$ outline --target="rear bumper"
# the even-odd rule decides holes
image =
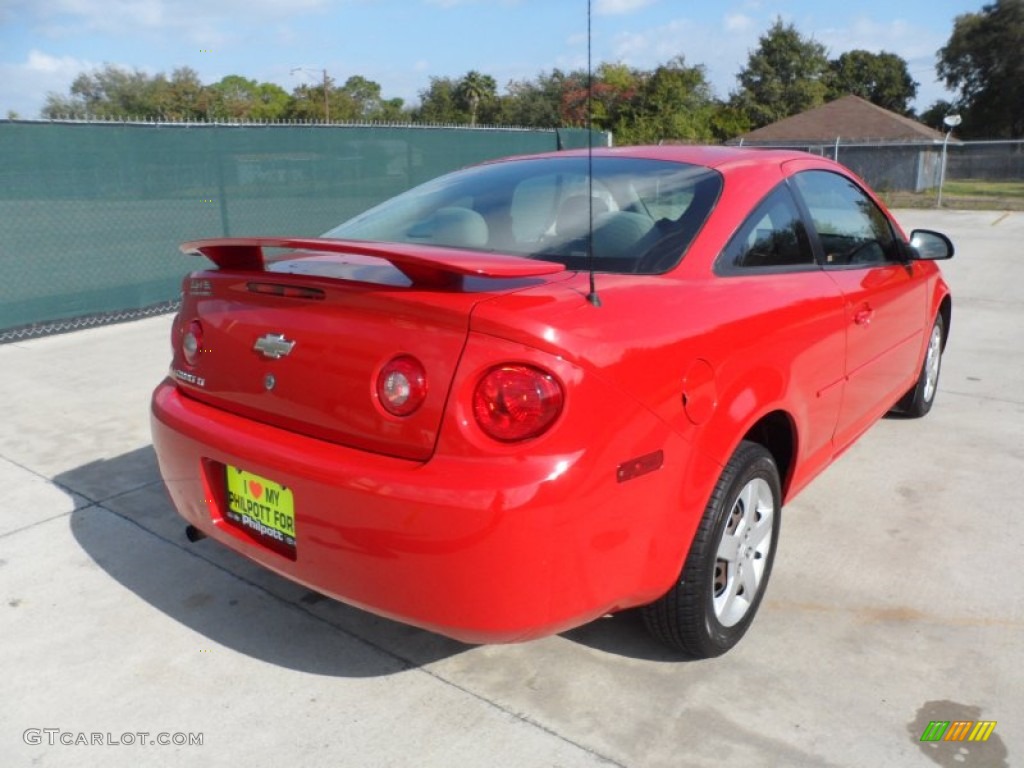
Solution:
[[[384,457],[309,438],[235,416],[185,397],[167,380],[153,392],[152,431],[161,473],[176,508],[186,521],[228,547],[286,577],[349,604],[467,642],[508,642],[528,639],[577,626],[610,611],[655,600],[674,581],[703,506],[688,515],[678,506],[689,477],[715,468],[695,466],[684,443],[652,418],[639,431],[648,447],[654,442],[666,451],[663,469],[625,483],[616,482],[616,461],[627,459],[641,446],[611,448],[597,439],[587,441],[594,447],[566,453],[473,458],[436,455],[426,464]],[[211,467],[237,466],[292,488],[295,507],[295,560],[273,552],[224,519],[223,480]]]

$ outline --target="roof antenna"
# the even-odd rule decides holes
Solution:
[[[594,235],[593,178],[593,127],[592,94],[593,90],[591,13],[592,0],[587,0],[587,99],[586,103],[587,119],[587,145],[588,149],[587,160],[588,203],[589,228],[587,242],[587,266],[589,274],[589,292],[586,298],[595,308],[602,305],[596,290],[594,267],[593,239]]]

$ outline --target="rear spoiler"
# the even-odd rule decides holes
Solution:
[[[387,261],[415,283],[442,286],[454,283],[460,276],[475,276],[489,278],[510,278],[539,276],[565,271],[563,264],[517,256],[474,251],[453,250],[434,246],[400,243],[382,243],[320,238],[218,238],[185,242],[179,248],[185,254],[206,256],[221,270],[264,271],[267,263],[262,249],[271,248],[336,253],[378,258]]]

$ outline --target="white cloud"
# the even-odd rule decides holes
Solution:
[[[597,0],[596,4],[594,7],[594,13],[598,15],[620,15],[632,13],[650,5],[658,0]]]
[[[928,53],[932,54],[945,42],[923,33],[907,22],[900,19],[878,21],[861,15],[849,25],[841,28],[826,27],[815,32],[815,38],[829,47],[831,54],[836,56],[845,51],[857,49],[870,51],[876,53],[885,50],[898,53],[905,59]]]
[[[492,5],[496,3],[503,6],[517,6],[521,4],[522,0],[421,0],[425,5],[437,7],[446,10],[462,6],[475,5],[482,4],[486,2]]]
[[[689,37],[687,31],[693,25],[685,19],[677,19],[659,27],[637,32],[624,32],[617,35],[613,45],[614,56],[631,64],[652,64],[678,55]]]
[[[723,23],[725,29],[730,32],[744,32],[753,28],[755,24],[755,20],[750,16],[740,13],[733,13],[725,16]]]
[[[622,32],[614,38],[612,50],[614,59],[638,68],[651,68],[682,54],[688,66],[703,65],[709,82],[719,97],[726,98],[729,92],[736,87],[736,74],[747,61],[748,52],[758,44],[755,24],[728,29],[726,24],[706,26],[684,18],[677,18],[657,27],[634,32]]]
[[[864,16],[859,16],[846,28],[823,28],[815,31],[815,38],[828,48],[830,58],[836,58],[844,52],[854,50],[865,50],[875,53],[885,51],[897,54],[905,60],[912,78],[919,83],[916,107],[922,111],[939,99],[949,99],[951,95],[937,78],[935,70],[936,53],[947,41],[945,33],[924,29],[900,19],[880,21]]]
[[[176,36],[188,44],[210,47],[235,37],[255,20],[262,24],[326,10],[331,6],[330,0],[289,0],[288,4],[273,0],[220,0],[214,3],[207,0],[39,0],[24,7],[36,32],[49,39],[63,39],[78,36],[83,32],[101,35],[140,37],[150,35],[165,41]],[[224,30],[233,30],[229,35]]]
[[[52,56],[43,52],[34,49],[30,51],[23,68],[32,73],[50,73],[73,72],[77,71],[83,64],[78,60],[68,56],[60,57]]]
[[[39,117],[47,92],[66,93],[75,77],[82,72],[94,69],[99,65],[94,62],[69,56],[55,56],[33,48],[21,63],[0,63],[0,82],[4,83],[3,90],[3,100],[0,104],[0,116],[5,116],[9,110],[24,118]]]

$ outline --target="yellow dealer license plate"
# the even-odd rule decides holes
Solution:
[[[278,543],[289,549],[296,547],[294,505],[292,491],[273,481],[255,474],[227,465],[226,474],[228,507],[227,516],[231,521],[263,539]]]

